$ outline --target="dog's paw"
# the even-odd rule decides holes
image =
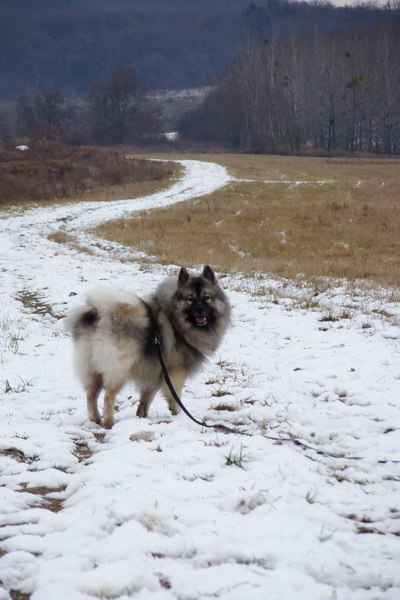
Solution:
[[[174,401],[173,405],[172,402],[169,402],[169,407],[170,413],[174,416],[179,414],[181,409],[180,408],[178,404]]]
[[[139,417],[143,418],[147,417],[148,413],[148,412],[145,405],[140,403],[139,402],[138,408],[136,414]]]

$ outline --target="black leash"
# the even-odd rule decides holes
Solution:
[[[200,421],[193,416],[184,405],[175,390],[172,383],[170,378],[162,355],[161,344],[157,336],[155,336],[153,342],[157,352],[159,361],[160,363],[165,381],[173,397],[179,406],[182,410],[192,421],[201,426],[207,428],[211,428],[226,432],[227,433],[231,433],[250,436],[252,434],[245,433],[239,430],[228,427],[222,424],[208,424],[204,421]]]

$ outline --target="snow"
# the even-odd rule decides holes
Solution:
[[[370,293],[356,286],[305,283],[300,276],[292,282],[240,275],[220,278],[233,303],[234,323],[213,361],[185,386],[183,400],[197,418],[238,428],[250,435],[228,434],[199,427],[183,414],[171,418],[164,400],[156,397],[147,420],[135,417],[136,390],[129,386],[119,395],[115,426],[109,432],[87,420],[84,397],[72,368],[71,340],[64,330],[63,317],[82,300],[91,286],[111,284],[146,296],[165,275],[177,272],[177,268],[119,261],[136,253],[88,234],[86,228],[108,219],[206,194],[232,181],[223,167],[205,162],[182,161],[186,173],[170,189],[142,199],[100,203],[84,202],[4,212],[0,220],[1,249],[0,292],[0,558],[0,600],[10,600],[12,591],[28,594],[32,600],[92,600],[96,598],[155,600],[214,598],[228,600],[397,600],[400,596],[400,405],[399,382],[400,305],[397,290],[371,289]],[[58,244],[47,236],[57,231],[72,234],[78,244],[90,247],[90,253],[82,253],[72,244]],[[226,403],[237,410],[221,410]]]

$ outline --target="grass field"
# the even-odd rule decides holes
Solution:
[[[107,222],[95,230],[99,236],[133,246],[149,254],[149,260],[169,264],[196,265],[209,262],[220,271],[253,273],[260,272],[290,278],[302,273],[305,278],[326,277],[367,280],[386,286],[400,286],[400,161],[392,159],[354,158],[312,158],[219,154],[192,157],[222,164],[238,179],[215,194],[165,208],[140,213],[128,220]]]

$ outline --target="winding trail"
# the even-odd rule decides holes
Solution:
[[[46,239],[49,234],[58,231],[64,231],[78,236],[79,240],[90,245],[94,238],[85,233],[85,229],[111,219],[115,219],[130,215],[134,212],[154,208],[163,207],[211,193],[226,185],[233,179],[224,167],[213,163],[183,160],[178,162],[184,167],[184,175],[169,188],[150,195],[133,199],[115,201],[66,203],[49,207],[36,207],[22,212],[17,209],[0,219],[0,245],[3,265],[13,264],[13,272],[17,272],[19,262],[23,271],[29,270],[29,262],[34,269],[38,255],[44,260],[53,258],[59,251],[59,245]],[[49,277],[51,275],[51,263],[47,265]]]

